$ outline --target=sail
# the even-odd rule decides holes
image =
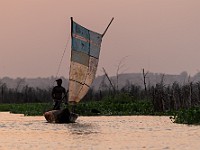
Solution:
[[[97,69],[98,64],[101,45],[102,39],[102,34],[97,33],[90,30],[80,25],[72,20],[71,21],[71,38],[72,36],[71,55],[70,71],[69,76],[69,102],[74,103],[78,103],[87,93],[95,77],[95,76]]]

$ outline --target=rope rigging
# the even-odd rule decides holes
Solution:
[[[65,48],[62,55],[58,68],[56,75],[56,79],[60,70],[61,64],[64,56],[69,43],[70,37],[70,35],[69,35],[66,43]]]

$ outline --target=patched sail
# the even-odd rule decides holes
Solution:
[[[95,77],[95,76],[97,69],[98,64],[101,45],[103,35],[92,31],[82,26],[75,22],[71,19],[71,35],[72,39],[71,52],[71,61],[70,65],[69,82],[69,102],[74,103],[78,103],[87,93]]]

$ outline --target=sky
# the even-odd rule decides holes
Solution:
[[[198,0],[86,0],[82,1],[78,0],[0,0],[0,77],[8,76],[13,78],[22,77],[27,77],[31,78],[38,77],[45,77],[56,76],[63,53],[64,54],[58,74],[58,76],[68,77],[69,73],[71,47],[70,30],[70,17],[73,17],[73,20],[89,29],[102,34],[113,16],[115,18],[103,39],[101,50],[97,75],[103,75],[102,67],[104,67],[109,76],[116,75],[118,69],[118,73],[135,73],[142,72],[142,67],[147,71],[156,73],[175,74],[179,74],[185,70],[192,75],[200,71],[200,1]]]

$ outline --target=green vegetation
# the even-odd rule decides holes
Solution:
[[[153,114],[153,107],[150,101],[145,100],[141,101],[133,101],[127,98],[126,100],[126,96],[122,95],[123,96],[119,96],[116,98],[108,97],[107,99],[100,101],[86,101],[80,102],[77,106],[76,104],[75,112],[83,116],[100,115],[146,115]],[[20,104],[1,104],[0,107],[0,111],[9,111],[13,113],[21,113],[27,115],[43,115],[44,112],[52,109],[52,104],[48,103],[22,103]],[[65,107],[64,105],[63,103],[63,107]]]
[[[173,113],[169,112],[155,112],[151,101],[146,99],[147,100],[134,100],[134,98],[127,94],[120,94],[114,97],[112,96],[108,96],[104,98],[100,101],[82,101],[76,105],[75,112],[81,115],[82,116],[86,116],[105,115],[109,116],[114,115],[169,115]],[[19,104],[1,104],[0,107],[0,111],[9,111],[12,113],[17,113],[34,116],[36,115],[41,116],[45,112],[52,109],[53,105],[52,103],[23,103]],[[62,108],[67,107],[63,103]]]
[[[163,75],[160,82],[152,86],[148,85],[147,87],[145,81],[144,84],[145,88],[127,82],[127,85],[120,89],[115,88],[119,86],[113,84],[113,85],[109,87],[104,84],[102,86],[98,91],[89,90],[86,96],[76,105],[75,112],[82,116],[99,115],[167,115],[172,116],[171,118],[175,123],[194,124],[200,124],[200,82],[189,82],[181,85],[175,82],[171,85],[165,85],[164,82],[164,75]],[[45,112],[52,109],[53,105],[51,102],[51,87],[47,90],[25,86],[19,88],[19,86],[15,89],[10,89],[3,83],[2,85],[0,82],[0,111],[9,111],[13,113],[21,113],[27,115],[41,115]]]
[[[0,111],[10,111],[12,113],[16,113],[21,114],[34,116],[37,115],[43,115],[46,109],[46,112],[49,107],[50,109],[50,104],[48,103],[22,103],[20,104],[1,104],[0,107]]]
[[[181,109],[177,111],[170,111],[160,112],[154,111],[154,107],[152,102],[149,100],[133,100],[133,97],[130,96],[126,94],[121,94],[119,95],[114,97],[110,96],[104,98],[100,101],[85,101],[81,102],[77,105],[76,106],[75,111],[82,116],[109,115],[107,116],[118,115],[170,115],[173,117],[170,117],[172,121],[176,123],[189,124],[200,124],[200,109],[199,107],[195,107],[188,109]],[[52,109],[53,104],[51,103],[26,103],[14,104],[10,104],[6,103],[8,104],[1,104],[0,107],[0,111],[9,111],[12,113],[16,113],[23,114],[29,116],[41,116],[45,112]],[[62,107],[66,107],[63,103]]]
[[[81,102],[81,103],[77,105],[77,113],[81,114],[82,115],[92,115],[99,114],[99,113],[93,113],[92,110],[96,110],[100,112],[100,114],[101,115],[145,115],[152,114],[153,112],[153,106],[151,102],[146,100],[138,100],[140,101],[135,100],[131,100],[130,97],[124,94],[122,94],[118,96],[114,98],[115,97],[107,97],[104,99],[100,101]]]
[[[199,126],[200,122],[200,107],[195,107],[193,108],[180,110],[175,113],[173,117],[170,118],[176,123],[185,124],[195,124],[197,125],[198,124]]]

